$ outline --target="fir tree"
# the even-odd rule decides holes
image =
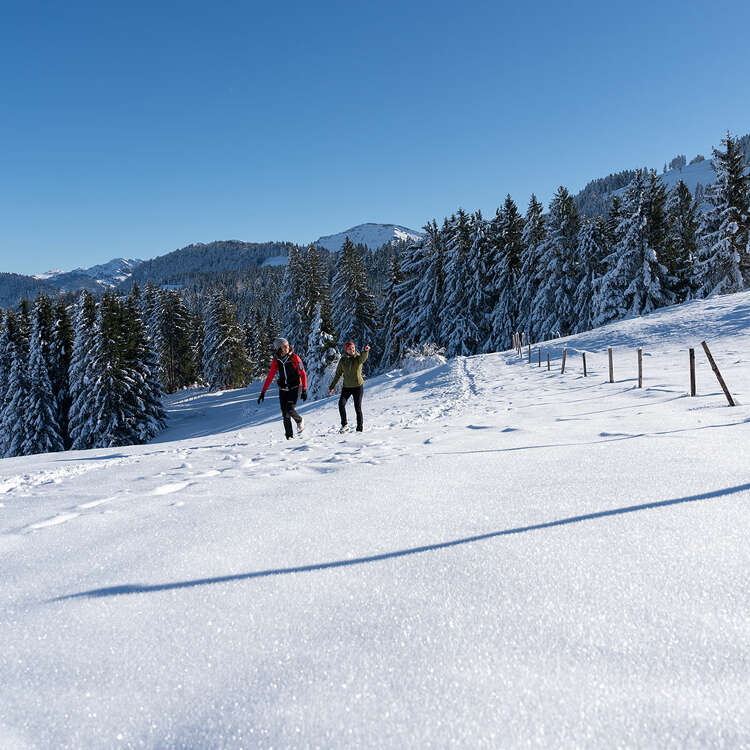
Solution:
[[[27,435],[20,452],[26,455],[64,450],[64,446],[57,418],[58,408],[57,401],[52,389],[48,365],[50,342],[48,338],[52,333],[51,307],[47,298],[40,295],[35,305],[30,346],[27,398],[23,410],[23,416],[27,424]]]
[[[309,315],[306,315],[305,306],[305,270],[306,260],[304,251],[297,247],[293,247],[290,252],[284,273],[281,306],[285,336],[294,346],[303,347],[307,339],[309,331]]]
[[[724,150],[714,148],[712,165],[716,174],[716,182],[705,191],[710,206],[702,223],[698,275],[701,296],[707,296],[741,291],[750,280],[750,250],[748,246],[750,221],[750,181],[741,143],[728,132],[722,143]]]
[[[380,342],[381,356],[378,369],[386,370],[399,361],[404,347],[404,339],[398,332],[402,327],[397,307],[398,297],[398,289],[404,280],[404,276],[401,272],[399,258],[394,256],[391,262],[389,280],[385,290],[385,296],[378,316],[381,321],[382,338]]]
[[[204,357],[203,369],[206,380],[211,390],[217,390],[244,387],[250,375],[250,364],[245,347],[243,331],[237,320],[235,309],[221,291],[217,292],[212,299],[207,311],[205,326]]]
[[[354,340],[360,347],[374,340],[377,316],[377,308],[374,298],[369,289],[366,271],[361,253],[347,236],[340,251],[332,284],[333,323],[340,341]]]
[[[71,445],[69,434],[69,414],[72,402],[69,379],[69,373],[72,357],[74,338],[74,330],[67,307],[64,301],[60,300],[54,307],[54,320],[50,350],[50,375],[52,390],[56,397],[57,403],[57,420],[65,449],[69,449]]]
[[[339,357],[329,315],[324,308],[324,303],[319,303],[313,312],[310,335],[308,339],[306,349],[307,353],[306,368],[308,375],[308,391],[311,398],[315,399],[327,395],[328,385],[333,378],[335,370]]]
[[[491,332],[485,343],[484,351],[498,351],[509,347],[513,332],[518,330],[520,307],[519,302],[521,263],[523,251],[523,241],[524,221],[509,193],[502,208],[498,210],[493,225],[495,267],[491,282],[493,306],[491,312]]]
[[[665,216],[665,195],[663,185],[654,171],[640,170],[625,192],[622,210],[622,220],[618,228],[619,239],[612,253],[607,259],[609,269],[601,284],[596,323],[600,325],[611,319],[628,315],[636,316],[648,313],[660,307],[673,303],[674,297],[670,291],[673,281],[660,259],[665,255],[667,232]]]
[[[541,275],[539,288],[535,300],[538,335],[563,335],[575,329],[574,304],[575,294],[580,278],[577,263],[576,247],[580,222],[578,212],[574,201],[567,189],[561,186],[555,194],[550,204],[550,209],[546,224],[546,237],[540,249],[540,267]]]
[[[479,347],[478,335],[479,329],[470,312],[469,296],[471,291],[471,278],[470,255],[473,245],[472,227],[470,217],[461,208],[451,219],[446,240],[447,254],[444,301],[440,334],[443,343],[449,356],[476,354]]]
[[[533,193],[525,216],[523,232],[521,239],[521,265],[518,284],[518,327],[526,331],[530,340],[538,338],[538,326],[540,322],[534,302],[542,279],[540,266],[541,258],[541,250],[546,234],[545,221],[543,213],[543,207]]]
[[[674,280],[671,290],[677,302],[681,302],[693,298],[697,291],[695,284],[695,266],[697,257],[700,223],[698,219],[698,207],[686,184],[681,179],[669,195],[667,207],[669,230],[666,246],[665,264],[669,274]]]
[[[73,449],[85,449],[93,446],[94,434],[93,384],[91,371],[96,325],[96,304],[90,293],[83,291],[79,297],[76,307],[74,327],[74,341],[69,374],[71,402],[69,426],[69,438]]]
[[[578,247],[578,259],[580,279],[575,296],[574,319],[576,323],[575,331],[586,331],[594,326],[594,318],[596,314],[596,300],[600,283],[605,271],[605,259],[608,254],[606,231],[606,226],[602,219],[584,219],[579,230]]]

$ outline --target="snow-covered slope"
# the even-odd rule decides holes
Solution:
[[[239,747],[750,747],[750,578],[748,446],[750,435],[750,293],[688,304],[542,346],[553,358],[550,372],[509,352],[454,360],[408,376],[398,371],[366,382],[364,434],[338,435],[335,398],[304,405],[305,439],[285,442],[274,398],[256,408],[257,387],[227,393],[182,392],[170,401],[171,426],[157,442],[144,446],[0,460],[0,675],[0,748]],[[705,338],[740,406],[729,409],[698,344]],[[698,397],[688,397],[688,346],[698,346]],[[607,383],[606,346],[614,347],[616,384]],[[644,349],[644,389],[635,384],[638,345]],[[560,374],[561,347],[567,346],[567,372]],[[580,352],[587,351],[588,377],[583,377]]]
[[[101,290],[103,288],[114,287],[131,277],[135,269],[144,262],[139,259],[116,258],[106,263],[93,266],[89,268],[79,268],[68,272],[57,270],[34,276],[38,279],[42,280],[62,291],[75,291],[81,289],[87,289],[91,291]]]
[[[324,247],[333,252],[339,252],[347,235],[354,244],[363,244],[374,250],[388,243],[396,241],[409,241],[423,237],[423,233],[397,225],[370,223],[366,223],[351,228],[341,233],[321,237],[313,244]]]

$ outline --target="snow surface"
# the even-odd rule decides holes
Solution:
[[[379,248],[388,243],[396,241],[408,241],[421,239],[424,235],[420,232],[397,225],[370,223],[364,223],[337,234],[321,237],[313,244],[327,248],[330,252],[339,252],[347,236],[355,244],[362,244],[367,246],[372,250]]]
[[[274,256],[267,258],[262,262],[261,266],[282,266],[288,264],[288,256],[284,255],[285,256]]]
[[[256,408],[257,387],[224,393],[181,392],[170,401],[171,428],[150,445],[0,460],[0,676],[0,744],[1,748],[500,747],[750,747],[750,478],[747,471],[750,430],[750,297],[748,293],[688,304],[551,343],[552,371],[509,352],[454,360],[416,374],[388,373],[365,384],[365,433],[338,435],[335,398],[304,405],[305,438],[286,443],[274,398]],[[729,408],[698,344],[705,338],[740,406]],[[697,346],[699,397],[688,397],[687,346]],[[644,347],[644,389],[635,388],[637,346]],[[607,382],[606,346],[615,347],[615,385]],[[586,351],[590,377],[582,377],[580,352]],[[563,345],[568,352],[566,374],[559,373]]]

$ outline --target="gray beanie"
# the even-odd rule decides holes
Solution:
[[[288,347],[289,343],[288,340],[284,338],[280,337],[275,339],[273,344],[274,350],[276,350],[280,349],[282,345],[286,344]]]

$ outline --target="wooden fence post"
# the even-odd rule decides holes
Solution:
[[[614,384],[613,361],[613,349],[610,347],[608,347],[609,369],[609,382]]]
[[[531,361],[531,352],[530,337],[527,342],[528,350],[528,362],[530,365]]]
[[[562,361],[561,374],[564,374],[565,370],[567,353],[567,348],[563,349]]]
[[[548,351],[547,354],[547,367],[548,371],[551,369],[550,364],[550,355]]]
[[[735,403],[719,370],[715,362],[705,341],[704,340],[701,344],[706,354],[710,364],[722,388],[730,406],[735,406]]]
[[[587,376],[586,355],[584,351],[582,354],[583,364],[583,369],[584,377],[588,377]]]
[[[541,347],[538,347],[538,366],[541,367],[542,358],[541,351]]]
[[[695,362],[695,351],[692,347],[689,350],[689,358],[690,380],[690,393],[691,397],[696,397],[696,385]]]
[[[643,382],[642,354],[642,348],[638,348],[638,388],[642,388]]]

